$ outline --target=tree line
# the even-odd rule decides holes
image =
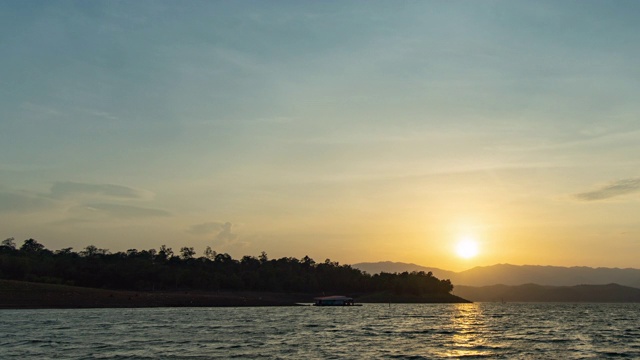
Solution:
[[[158,249],[140,250],[132,249],[122,252],[114,252],[91,245],[78,252],[68,248],[52,251],[34,239],[27,239],[18,248],[14,238],[8,238],[0,243],[0,278],[6,279],[72,285],[97,288],[146,291],[163,290],[220,290],[321,293],[370,293],[379,292],[417,296],[449,293],[454,289],[450,281],[437,279],[429,272],[380,273],[372,275],[347,265],[342,265],[329,259],[319,263],[307,256],[300,259],[289,257],[270,259],[264,251],[258,256],[244,256],[240,259],[233,259],[228,253],[218,253],[207,246],[202,256],[197,257],[193,247],[183,247],[177,252],[164,245]]]

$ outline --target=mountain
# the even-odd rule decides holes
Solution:
[[[616,283],[622,285],[640,288],[640,269],[603,268],[546,266],[498,264],[493,266],[477,267],[456,274],[451,280],[455,285],[486,286],[495,284],[516,285],[531,283],[554,286],[569,286],[585,284],[605,284]]]
[[[520,265],[500,264],[482,267],[477,267],[460,272],[455,272],[434,268],[429,268],[414,264],[386,262],[360,263],[352,266],[372,274],[381,272],[426,271],[431,271],[435,277],[442,279],[450,279],[454,285],[485,286],[500,284],[507,285],[518,285],[530,283],[553,286],[571,286],[585,284],[599,285],[615,283],[625,286],[640,288],[640,269],[635,269],[576,267],[543,266],[531,265]]]
[[[453,293],[458,296],[476,302],[498,302],[502,301],[507,302],[640,302],[640,289],[631,287],[622,286],[617,284],[599,285],[553,286],[545,286],[533,284],[527,284],[516,286],[498,285],[478,287],[462,286],[456,286]]]

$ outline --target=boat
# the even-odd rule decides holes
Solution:
[[[353,298],[345,296],[336,295],[330,296],[318,297],[314,298],[314,306],[363,306],[360,304],[355,304]]]

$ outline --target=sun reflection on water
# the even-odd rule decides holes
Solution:
[[[482,357],[491,355],[491,346],[488,346],[486,337],[482,335],[486,334],[487,328],[482,312],[482,308],[477,304],[456,304],[455,309],[452,313],[450,328],[452,334],[450,344],[441,355],[447,357],[473,357],[475,356]]]

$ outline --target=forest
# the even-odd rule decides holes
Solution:
[[[118,290],[157,291],[190,290],[219,291],[247,291],[319,293],[384,293],[417,296],[448,294],[454,289],[450,281],[437,279],[429,272],[380,273],[372,275],[347,265],[341,265],[328,259],[319,263],[307,256],[300,259],[289,257],[270,259],[264,251],[258,256],[244,256],[238,260],[225,253],[218,253],[209,247],[198,257],[193,247],[183,247],[177,252],[164,245],[157,249],[144,250],[130,249],[124,252],[114,252],[91,245],[76,253],[71,247],[53,251],[34,239],[26,239],[21,246],[17,246],[13,237],[3,240],[0,246],[0,279],[14,280]]]

